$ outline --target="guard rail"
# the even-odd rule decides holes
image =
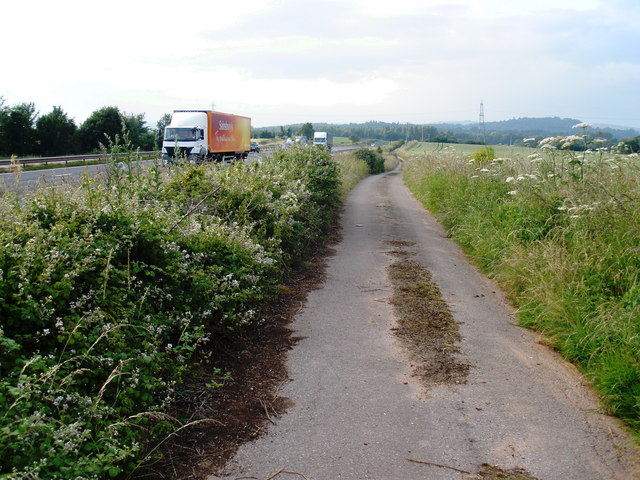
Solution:
[[[68,156],[46,157],[21,158],[0,160],[0,167],[6,167],[19,164],[23,166],[30,165],[47,165],[51,163],[64,163],[64,164],[80,162],[85,163],[88,161],[100,160],[113,157],[123,157],[131,154],[129,153],[121,153],[119,154],[98,154],[78,155]],[[137,155],[142,158],[147,158],[160,155],[160,151],[146,151],[144,152],[137,152]]]

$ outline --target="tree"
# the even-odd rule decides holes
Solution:
[[[5,101],[3,97],[0,97],[0,155],[7,155],[7,148],[5,135],[4,130],[4,125],[6,124],[8,116],[8,109],[4,105]]]
[[[292,136],[292,129],[289,125],[285,130],[284,126],[281,126],[280,128],[280,132],[279,136],[282,138],[288,138]]]
[[[118,108],[113,106],[109,107],[104,107],[92,113],[79,128],[78,133],[81,148],[83,152],[89,152],[99,150],[100,143],[104,145],[108,144],[108,139],[115,139],[116,135],[122,135],[123,129],[123,118]]]
[[[164,137],[164,131],[167,125],[169,125],[171,121],[171,114],[164,114],[156,124],[157,131],[156,138],[156,146],[159,150],[161,148]]]
[[[296,134],[300,136],[304,136],[308,139],[313,139],[314,135],[314,129],[312,124],[310,123],[304,123],[298,130]]]
[[[267,130],[262,130],[259,135],[259,138],[268,139],[270,139],[275,138],[275,134],[273,131]]]
[[[3,103],[0,106],[0,146],[2,150],[0,153],[6,156],[15,155],[21,156],[35,153],[35,129],[34,125],[37,114],[34,103],[23,103],[7,108],[2,107]]]
[[[133,146],[145,151],[153,150],[155,145],[155,137],[154,133],[150,132],[145,120],[145,113],[139,114],[123,114],[122,118],[129,140]]]
[[[636,153],[640,152],[640,135],[635,137],[626,139],[620,142],[618,149],[619,149],[621,153],[627,154]]]
[[[51,156],[68,155],[77,151],[76,139],[77,127],[73,119],[70,119],[60,106],[54,106],[53,111],[39,118],[36,122],[36,129],[35,136],[38,148],[38,153],[44,156]]]

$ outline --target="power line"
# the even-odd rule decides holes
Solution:
[[[486,145],[486,134],[485,125],[484,108],[483,101],[480,102],[479,124],[480,133],[482,134],[482,140],[485,145]]]

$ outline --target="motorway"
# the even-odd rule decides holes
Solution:
[[[57,185],[67,182],[76,182],[85,174],[92,176],[106,173],[106,168],[104,164],[82,166],[64,167],[36,170],[22,171],[18,174],[7,172],[0,173],[0,193],[6,190],[15,191],[33,190],[38,185],[46,186]],[[261,153],[250,153],[245,162],[248,163],[259,162],[265,157],[271,155],[271,151],[266,150]],[[339,153],[355,149],[358,147],[346,146],[334,147],[334,153]],[[141,164],[148,165],[152,164],[153,160],[144,160]]]
[[[93,165],[89,166],[64,167],[42,170],[36,170],[22,171],[18,174],[12,173],[0,173],[0,193],[4,190],[32,190],[38,185],[55,185],[64,183],[70,181],[77,181],[86,172],[89,176],[94,176],[101,172],[105,172],[105,165]]]

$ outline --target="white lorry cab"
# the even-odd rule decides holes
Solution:
[[[333,145],[333,140],[332,135],[327,132],[315,132],[313,142],[314,145],[322,145],[326,147],[330,152]]]

